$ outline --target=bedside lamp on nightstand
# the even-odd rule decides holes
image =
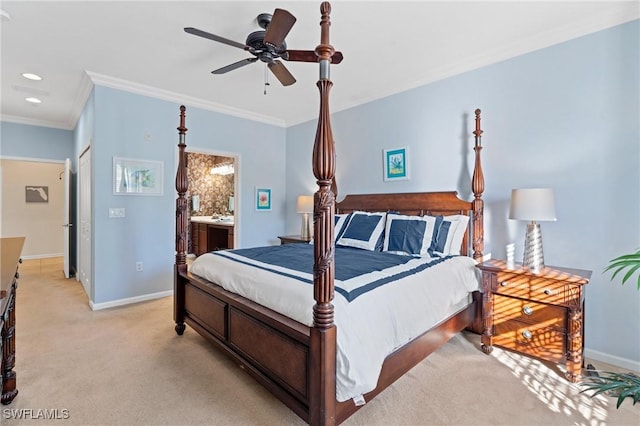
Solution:
[[[528,221],[525,243],[523,266],[528,268],[534,273],[539,273],[544,267],[544,260],[540,224],[536,221],[555,221],[556,217],[553,190],[548,188],[533,188],[531,189],[513,189],[511,197],[509,219],[524,220]]]
[[[297,212],[302,214],[301,238],[304,240],[310,240],[312,236],[311,230],[311,226],[309,218],[309,213],[313,213],[314,207],[314,201],[313,196],[307,196],[299,195],[297,201]]]

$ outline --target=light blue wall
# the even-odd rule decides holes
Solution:
[[[178,104],[104,87],[96,86],[95,90],[94,109],[86,112],[93,115],[94,127],[92,148],[93,185],[94,303],[102,303],[171,290],[175,240],[175,168],[177,161],[179,110]],[[285,129],[194,108],[187,106],[187,144],[190,150],[202,149],[237,153],[240,160],[239,172],[240,188],[237,196],[239,247],[272,244],[284,230],[285,175],[283,167],[285,155]],[[113,195],[112,184],[113,156],[164,162],[164,194],[160,196]],[[272,188],[272,212],[254,212],[253,197],[255,185]],[[108,213],[110,207],[125,208],[126,218],[110,219]],[[135,264],[139,261],[143,262],[144,270],[136,273]]]
[[[623,286],[601,273],[610,258],[640,248],[640,199],[639,20],[334,114],[332,120],[337,153],[337,175],[340,198],[349,193],[363,193],[456,190],[466,198],[473,166],[474,108],[483,110],[483,164],[486,183],[485,200],[485,233],[488,251],[496,258],[505,258],[505,244],[515,243],[517,258],[522,256],[525,224],[507,219],[510,194],[512,188],[546,186],[555,189],[558,221],[542,223],[546,264],[593,270],[592,279],[586,290],[586,353],[614,362],[617,358],[640,370],[640,293],[633,283]],[[293,233],[299,229],[300,217],[295,212],[295,196],[315,191],[315,181],[309,168],[316,121],[287,128],[287,231]],[[411,180],[384,183],[382,173],[382,149],[404,146],[410,149]],[[340,81],[334,81],[333,91],[340,91]]]
[[[67,158],[73,158],[73,132],[69,130],[51,128],[6,122],[0,122],[0,156],[4,158],[10,157],[15,158],[63,161]]]

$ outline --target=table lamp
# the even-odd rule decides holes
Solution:
[[[509,219],[522,220],[528,221],[525,242],[523,261],[523,266],[530,269],[534,273],[539,273],[544,267],[544,261],[541,230],[540,225],[537,221],[555,221],[556,217],[553,190],[548,188],[533,188],[529,189],[512,189]]]
[[[302,218],[301,235],[302,239],[306,240],[310,240],[312,235],[311,230],[311,226],[309,218],[309,213],[313,213],[314,205],[314,200],[313,196],[308,196],[300,195],[297,199],[297,212],[303,214]]]

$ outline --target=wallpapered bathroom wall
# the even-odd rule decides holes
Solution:
[[[234,195],[234,174],[224,175],[213,175],[209,172],[215,164],[234,162],[232,158],[216,156],[207,154],[191,153],[187,152],[187,156],[189,187],[187,194],[187,198],[189,201],[190,212],[189,216],[210,216],[214,214],[230,214],[228,210],[228,205],[229,197]],[[193,211],[192,200],[192,195],[198,195],[200,200],[200,211]]]

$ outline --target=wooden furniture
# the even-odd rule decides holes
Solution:
[[[22,262],[20,257],[25,238],[21,237],[14,238],[0,238],[1,263],[0,278],[0,328],[1,332],[0,349],[2,356],[0,364],[0,387],[2,391],[0,399],[1,403],[5,405],[10,404],[18,393],[16,382],[16,374],[13,370],[15,363],[15,305],[18,274],[17,265]]]
[[[310,239],[304,239],[299,235],[289,235],[285,236],[278,236],[281,242],[281,244],[296,243],[308,243],[312,240]]]
[[[536,274],[518,264],[510,269],[504,260],[490,260],[476,266],[482,271],[483,302],[483,319],[482,350],[487,354],[491,353],[494,345],[553,362],[566,364],[566,378],[572,382],[579,381],[583,364],[584,334],[584,293],[583,286],[589,282],[591,271],[554,267],[545,267],[540,273]]]
[[[328,425],[340,423],[360,408],[352,400],[336,402],[336,329],[332,302],[334,295],[334,216],[336,212],[393,210],[403,214],[466,214],[470,216],[470,225],[463,242],[462,254],[481,260],[483,247],[483,201],[484,181],[480,159],[481,145],[480,110],[476,110],[475,147],[475,163],[472,181],[474,200],[470,202],[459,199],[455,192],[362,195],[348,196],[340,203],[335,203],[335,149],[329,117],[329,90],[332,84],[328,76],[330,62],[335,49],[329,44],[330,4],[324,1],[321,6],[321,42],[315,50],[320,66],[320,79],[317,84],[320,92],[319,122],[312,152],[312,167],[319,187],[314,196],[314,288],[313,326],[308,327],[188,272],[186,262],[187,238],[187,198],[188,183],[185,156],[186,143],[185,106],[180,107],[178,167],[176,177],[176,254],[174,270],[174,316],[176,333],[182,335],[187,324],[219,348],[303,419],[312,425]],[[479,333],[481,326],[479,293],[475,291],[473,300],[468,306],[389,355],[383,365],[376,389],[363,396],[367,402],[461,330],[470,326]]]
[[[192,252],[197,256],[214,250],[227,249],[234,249],[234,226],[224,224],[197,222],[191,221],[191,232]]]

